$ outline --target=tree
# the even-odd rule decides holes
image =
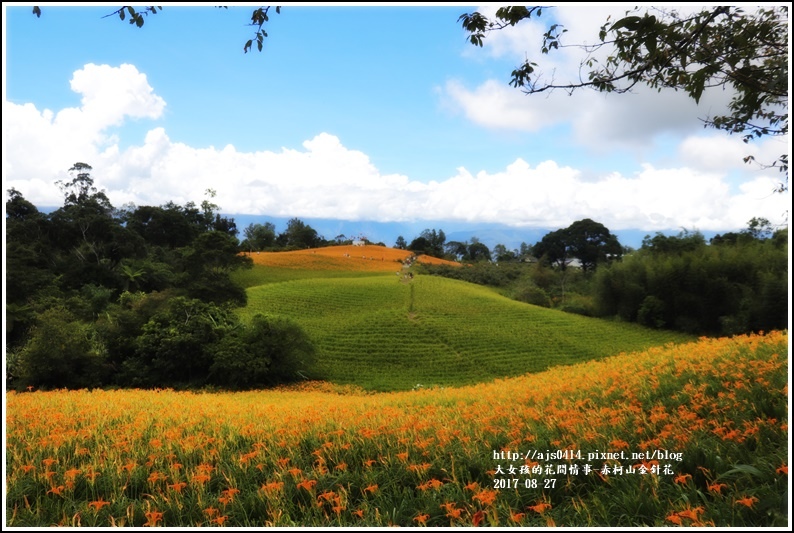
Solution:
[[[719,87],[733,92],[728,114],[703,118],[705,127],[741,134],[744,142],[768,136],[786,136],[788,132],[789,43],[788,36],[788,5],[758,7],[752,12],[741,6],[709,6],[690,14],[671,8],[639,7],[626,12],[624,17],[614,22],[608,19],[601,27],[596,45],[563,43],[563,36],[567,30],[559,24],[550,24],[539,50],[544,55],[561,48],[579,47],[583,54],[581,65],[586,75],[578,80],[559,82],[546,78],[537,64],[529,59],[512,71],[510,84],[530,95],[562,89],[570,94],[581,88],[589,88],[604,92],[627,93],[640,84],[659,90],[666,88],[684,92],[698,103],[706,88]],[[540,17],[547,7],[508,6],[498,9],[492,20],[478,12],[462,14],[458,19],[472,44],[481,46],[488,33],[517,25],[522,21]],[[775,161],[761,166],[777,168],[786,176],[776,191],[782,192],[788,189],[788,156],[785,152]],[[605,50],[608,54],[607,59],[598,59]],[[753,156],[746,156],[745,162],[753,161]]]
[[[54,307],[43,312],[38,318],[31,335],[20,355],[20,385],[31,385],[36,387],[53,388],[63,387],[74,388],[94,387],[101,384],[104,364],[103,347],[96,340],[93,329],[88,325],[81,322],[70,312],[60,307]]]
[[[534,252],[545,257],[550,263],[555,264],[562,270],[575,258],[579,259],[585,272],[591,272],[596,269],[597,264],[622,255],[622,249],[616,237],[603,225],[590,219],[585,219],[575,222],[567,228],[548,233],[533,248]]]
[[[473,239],[474,243],[473,241],[468,247],[467,252],[467,259],[471,261],[491,261],[491,252],[485,244]]]
[[[534,253],[540,256],[546,261],[564,270],[570,261],[570,253],[567,244],[566,233],[564,229],[560,229],[547,234],[537,243],[533,247]]]
[[[515,261],[519,257],[518,250],[508,250],[504,244],[495,244],[493,251],[493,257],[496,262],[500,262]]]
[[[622,248],[617,239],[605,226],[588,218],[575,222],[567,228],[568,246],[573,256],[579,259],[585,272],[590,272],[595,270],[597,264],[613,259],[618,258],[622,255]]]
[[[279,235],[278,240],[281,245],[285,247],[296,248],[312,248],[321,246],[324,240],[318,235],[317,231],[298,218],[293,218],[288,221],[286,230]]]
[[[434,257],[443,258],[444,254],[444,246],[446,242],[446,236],[443,230],[424,229],[418,238],[414,239],[409,247],[409,250],[421,252]]]
[[[242,244],[242,248],[251,251],[261,251],[269,248],[275,245],[276,236],[275,225],[269,221],[263,224],[256,224],[252,223],[247,226],[244,231],[244,240]]]

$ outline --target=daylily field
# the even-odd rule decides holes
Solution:
[[[788,526],[788,333],[773,333],[677,344],[475,385],[375,394],[353,387],[314,381],[295,388],[239,393],[195,393],[166,390],[6,392],[6,526],[748,526]]]

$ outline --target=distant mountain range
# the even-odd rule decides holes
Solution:
[[[426,229],[443,230],[447,241],[471,241],[474,236],[491,249],[498,244],[503,244],[510,250],[519,249],[522,242],[533,245],[541,240],[547,233],[561,229],[556,227],[545,228],[531,227],[524,228],[492,223],[479,223],[452,221],[379,222],[373,221],[353,221],[332,219],[297,217],[314,229],[327,240],[332,240],[341,234],[350,239],[363,237],[374,243],[381,243],[393,247],[397,239],[400,235],[409,243]],[[234,219],[239,231],[239,239],[243,239],[243,230],[250,224],[274,223],[277,232],[284,231],[291,217],[274,217],[263,215],[224,214]],[[615,234],[622,245],[637,249],[641,247],[643,238],[647,235],[655,235],[657,231],[639,230],[613,230],[607,226],[611,233]],[[707,241],[719,232],[701,231]],[[681,228],[661,232],[667,235],[676,235],[681,232]]]

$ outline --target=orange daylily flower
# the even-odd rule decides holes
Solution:
[[[688,479],[691,479],[692,476],[689,474],[683,474],[678,476],[674,478],[674,483],[679,484],[687,484]]]
[[[372,493],[376,492],[378,489],[378,484],[371,484],[363,489],[363,492],[367,492]]]
[[[484,505],[491,505],[495,500],[497,496],[497,492],[494,490],[484,489],[477,493],[473,498],[479,501]]]
[[[455,520],[459,519],[463,510],[463,509],[459,508],[455,508],[450,510],[446,514],[446,516],[450,518],[451,520]]]
[[[266,484],[262,485],[261,490],[265,492],[272,492],[280,490],[283,488],[284,484],[283,482],[273,481],[275,482],[270,482]]]
[[[673,512],[664,519],[678,525],[682,525],[682,521],[683,522],[681,518],[678,514]]]
[[[145,526],[152,527],[156,526],[158,522],[160,522],[163,518],[163,512],[151,511],[145,513],[145,517],[147,518],[147,522],[143,525]]]
[[[722,489],[728,486],[724,483],[714,483],[712,484],[708,484],[707,487],[708,491],[720,494]]]
[[[199,474],[192,477],[193,481],[199,484],[203,484],[209,481],[212,478],[208,475],[204,474]]]
[[[789,475],[788,474],[788,469],[787,465],[784,464],[776,469],[776,473],[779,474]]]
[[[299,488],[303,488],[308,491],[311,491],[316,484],[317,484],[317,480],[305,480],[295,486]]]
[[[544,513],[546,510],[551,508],[552,507],[550,503],[544,502],[543,502],[536,504],[537,505],[527,507],[527,508],[540,514]]]
[[[683,518],[687,518],[693,521],[698,521],[698,514],[704,511],[703,507],[700,506],[693,509],[686,509],[682,511],[678,512],[678,515]]]
[[[154,472],[148,477],[148,481],[151,483],[155,483],[158,481],[163,480],[163,481],[167,480],[167,476],[159,472]]]
[[[186,487],[187,484],[184,482],[179,482],[169,485],[166,486],[178,493],[181,493],[182,489]]]
[[[413,520],[420,524],[425,525],[430,515],[428,514],[420,514],[413,518]]]
[[[236,488],[229,488],[221,492],[223,494],[231,500],[233,500],[233,499],[235,495],[240,493],[240,490]]]
[[[478,527],[483,520],[485,515],[485,514],[482,510],[478,510],[473,516],[472,519],[472,524],[474,527]]]
[[[749,508],[752,508],[755,502],[759,501],[757,497],[753,496],[749,496],[751,497],[745,497],[741,499],[736,500],[735,504],[740,504],[745,506]]]
[[[88,507],[92,508],[96,511],[98,512],[103,507],[107,505],[110,505],[110,502],[104,501],[104,500],[100,498],[99,500],[93,501],[88,504]]]

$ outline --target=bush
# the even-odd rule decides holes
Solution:
[[[542,289],[533,285],[531,285],[519,290],[515,297],[516,300],[530,304],[545,307],[551,307],[551,299],[548,293]]]
[[[93,329],[90,325],[77,321],[74,315],[62,308],[52,308],[40,313],[29,340],[21,351],[18,364],[19,385],[50,389],[55,388],[91,388],[102,384],[105,359],[102,346],[97,340]]]
[[[315,351],[307,336],[299,326],[287,320],[256,314],[250,324],[241,326],[229,331],[223,339],[217,343],[214,352],[214,359],[210,372],[212,382],[219,385],[240,389],[251,388],[305,379],[314,361]]]
[[[662,300],[652,295],[648,295],[644,300],[638,311],[637,318],[637,322],[645,326],[653,328],[660,329],[664,327],[666,323],[664,319],[665,313],[665,305]]]

